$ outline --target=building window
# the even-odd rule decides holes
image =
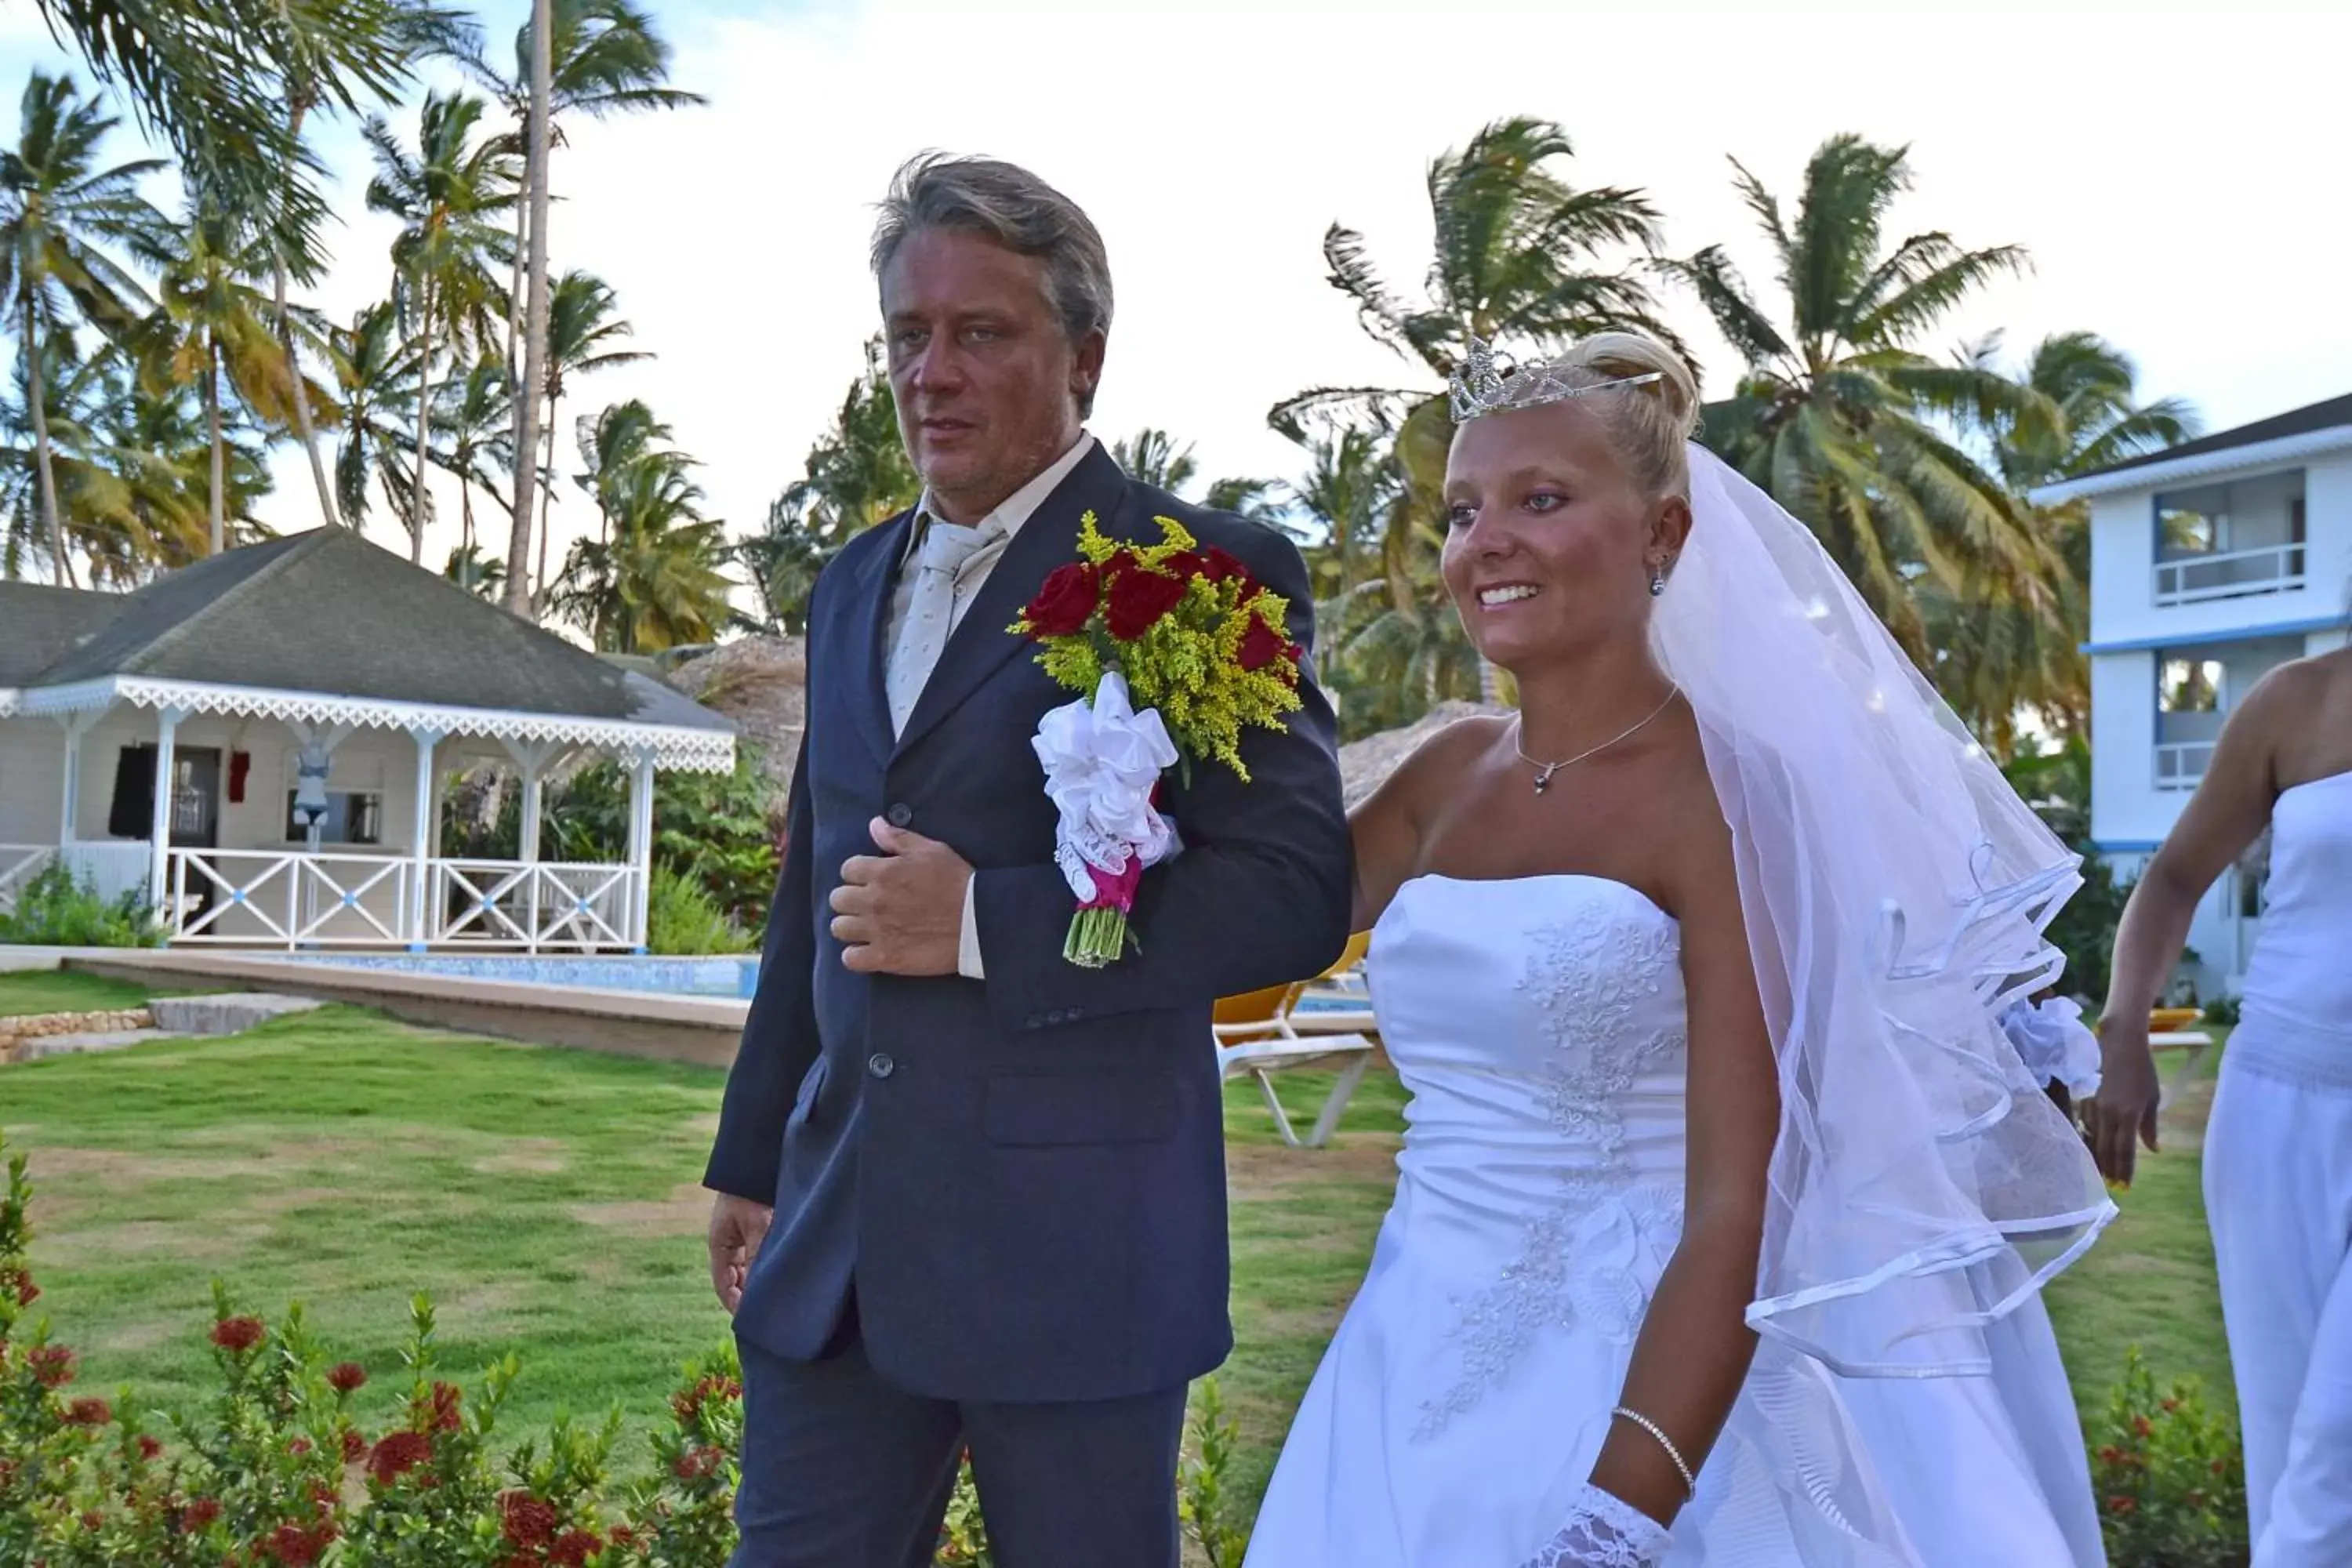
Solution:
[[[328,812],[319,826],[321,843],[373,847],[381,843],[381,795],[374,792],[330,791],[328,795]],[[298,821],[295,810],[296,791],[287,790],[286,838],[289,843],[308,843],[308,830]]]
[[[2201,778],[2210,760],[2222,724],[2225,665],[2221,659],[2183,655],[2160,655],[2158,661],[2155,785],[2160,790],[2192,789]]]
[[[2220,660],[2170,657],[2161,663],[2159,711],[2166,714],[2218,713],[2224,665]]]
[[[2295,469],[2155,496],[2154,604],[2165,605],[2277,593],[2303,586],[2305,576],[2305,473]]]

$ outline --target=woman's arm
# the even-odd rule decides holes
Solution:
[[[1682,966],[1688,996],[1687,1136],[1685,1225],[1680,1243],[1664,1272],[1637,1339],[1620,1403],[1660,1426],[1696,1473],[1716,1439],[1743,1384],[1757,1343],[1744,1313],[1755,1292],[1765,1213],[1768,1170],[1780,1123],[1778,1076],[1769,1032],[1759,996],[1727,828],[1709,792],[1685,818],[1702,824],[1685,840],[1670,889],[1681,926]],[[1662,1523],[1669,1523],[1688,1496],[1684,1479],[1655,1437],[1633,1422],[1614,1421],[1591,1476],[1592,1483]]]
[[[2180,817],[2132,889],[2116,934],[2110,986],[2098,1030],[2102,1045],[2102,1085],[2095,1100],[2085,1102],[2084,1118],[2095,1159],[2108,1180],[2128,1184],[2136,1166],[2135,1132],[2151,1152],[2156,1151],[2158,1088],[2148,1041],[2148,1016],[2183,950],[2197,904],[2208,888],[2263,829],[2277,794],[2274,763],[2278,739],[2301,710],[2295,666],[2286,666],[2259,679],[2226,721],[2204,776]]]

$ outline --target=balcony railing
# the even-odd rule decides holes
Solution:
[[[52,847],[38,846],[0,845],[0,914],[14,914],[22,889],[47,864],[56,852]]]
[[[2298,542],[2213,553],[2200,553],[2157,563],[2154,569],[2154,604],[2170,605],[2225,598],[2277,593],[2303,587],[2306,545]]]
[[[2155,787],[2161,791],[2190,790],[2196,787],[2209,765],[2217,742],[2211,740],[2158,743],[2155,749]]]

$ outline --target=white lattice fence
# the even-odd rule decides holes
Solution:
[[[0,845],[0,914],[14,914],[21,889],[48,863],[56,852],[52,847]]]
[[[432,862],[431,944],[509,948],[533,952],[551,948],[589,951],[632,948],[639,941],[633,931],[635,872],[626,865],[488,860],[438,859]]]

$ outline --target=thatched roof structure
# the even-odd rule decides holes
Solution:
[[[806,662],[803,638],[750,635],[708,648],[677,650],[657,658],[662,678],[675,689],[737,722],[744,743],[755,752],[759,768],[773,785],[775,805],[781,810],[799,750],[806,710]]]
[[[1507,709],[1459,700],[1441,702],[1412,725],[1368,736],[1339,747],[1339,759],[1346,805],[1351,810],[1372,792],[1424,742],[1439,731],[1462,719],[1484,714],[1496,715],[1507,712]]]

